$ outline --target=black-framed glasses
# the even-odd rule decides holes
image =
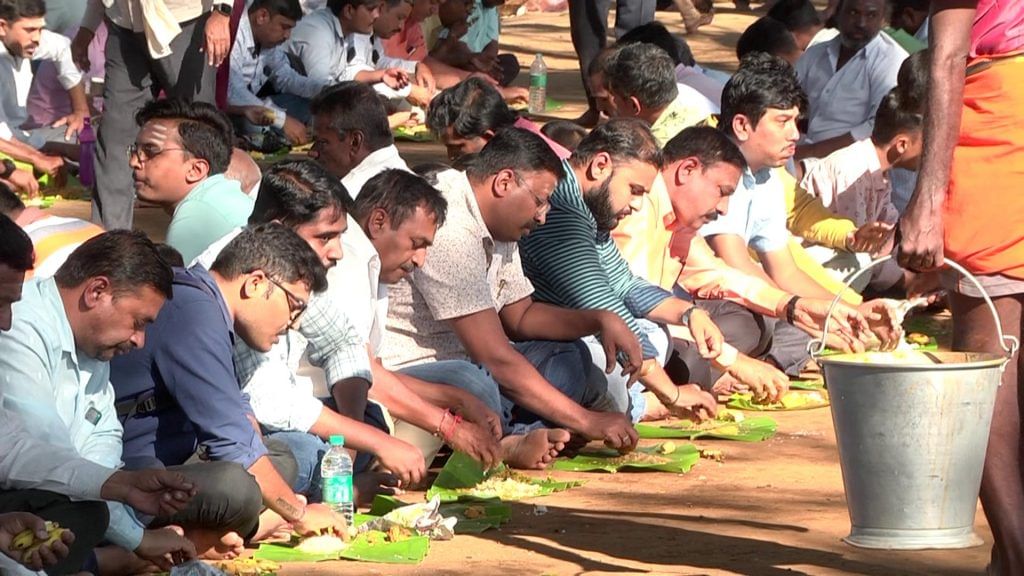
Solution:
[[[294,329],[302,315],[305,311],[308,305],[306,301],[300,298],[286,288],[278,281],[268,276],[268,280],[274,285],[283,291],[286,296],[290,317],[288,327],[290,329]]]
[[[149,151],[135,143],[131,143],[127,148],[127,154],[129,161],[133,158],[137,159],[140,163],[144,163],[164,153],[164,152],[177,150],[184,151],[184,148],[165,148],[155,151]]]

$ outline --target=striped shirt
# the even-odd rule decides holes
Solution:
[[[32,241],[35,253],[34,270],[28,271],[26,276],[51,277],[77,247],[87,240],[102,233],[103,229],[85,220],[53,216],[48,216],[24,226],[24,230]]]
[[[599,231],[595,219],[584,201],[579,183],[569,163],[563,161],[566,175],[558,184],[550,198],[551,207],[545,223],[521,240],[519,245],[524,271],[535,287],[534,299],[569,308],[606,310],[618,314],[642,343],[644,359],[658,357],[657,350],[636,323],[672,294],[632,273],[608,232]]]

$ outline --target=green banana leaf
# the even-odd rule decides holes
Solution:
[[[429,130],[425,131],[417,131],[415,132],[404,126],[400,126],[392,130],[396,140],[414,142],[430,142],[435,139]]]
[[[825,390],[810,392],[791,391],[786,395],[799,396],[808,396],[806,404],[784,404],[780,402],[768,404],[763,404],[755,402],[751,393],[736,393],[731,396],[727,403],[728,407],[742,410],[755,411],[781,411],[804,410],[819,408],[824,407],[829,405],[827,393]],[[820,395],[822,399],[813,399],[814,394]]]
[[[281,563],[292,562],[317,562],[344,559],[377,563],[402,564],[419,564],[425,557],[429,549],[429,538],[425,536],[416,536],[397,542],[383,542],[385,532],[371,531],[358,535],[347,548],[338,554],[311,554],[298,551],[291,544],[261,544],[254,557]],[[382,540],[375,544],[374,539]]]
[[[495,499],[490,501],[468,502],[455,502],[445,503],[440,506],[440,514],[445,517],[454,517],[458,519],[455,529],[455,534],[481,533],[489,529],[496,528],[509,521],[511,516],[511,508],[499,500]],[[377,495],[371,505],[371,514],[381,516],[408,504],[392,496],[384,495]]]
[[[484,492],[474,492],[472,488],[494,475],[507,472],[507,468],[502,465],[490,471],[485,471],[478,462],[462,452],[455,452],[449,459],[426,494],[427,499],[439,496],[442,502],[453,502],[461,500],[495,500],[494,495]],[[581,485],[581,481],[557,481],[550,478],[542,479],[529,477],[528,483],[539,487],[538,493],[529,497],[543,496],[562,491]]]
[[[680,421],[674,425],[664,425],[658,426],[646,424],[639,424],[635,426],[640,438],[648,439],[695,438],[711,438],[749,442],[757,442],[767,440],[775,435],[777,428],[777,424],[774,419],[766,416],[760,416],[746,419],[740,422],[716,422],[713,428],[695,428],[691,422],[686,420]]]
[[[824,389],[825,385],[823,380],[819,379],[812,380],[808,379],[802,379],[798,380],[791,380],[788,387],[792,390],[803,390],[814,391]]]
[[[552,469],[578,472],[603,471],[612,473],[628,470],[649,470],[678,473],[688,472],[697,462],[700,458],[697,448],[691,444],[680,444],[669,454],[662,454],[660,450],[665,443],[655,446],[638,448],[633,456],[627,455],[623,457],[617,451],[609,449],[601,449],[594,451],[586,451],[570,459],[557,459],[551,465]],[[660,462],[629,461],[636,453],[659,458]]]
[[[542,113],[548,113],[560,111],[565,107],[566,103],[563,101],[549,97],[547,97],[545,109]],[[511,107],[511,108],[519,112],[526,113],[528,110],[528,103],[521,103]]]

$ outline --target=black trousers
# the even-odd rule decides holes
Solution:
[[[581,76],[587,95],[589,109],[596,110],[594,100],[590,92],[587,75],[587,69],[601,50],[607,46],[607,20],[612,0],[568,0],[572,43],[578,56]],[[618,37],[636,27],[654,20],[657,0],[615,0],[616,6],[615,37]]]
[[[737,304],[723,300],[698,300],[694,303],[700,308],[708,312],[712,319],[722,332],[725,341],[742,353],[755,358],[762,358],[770,349],[772,341],[772,332],[768,328],[764,317]],[[696,345],[690,341],[675,339],[674,345],[677,355],[670,364],[668,368],[676,381],[695,383],[709,391],[716,381],[722,376],[722,372],[714,368],[709,361],[701,358]]]
[[[109,523],[109,511],[105,502],[95,501],[85,501],[73,502],[65,496],[52,492],[37,490],[17,490],[15,491],[0,491],[0,513],[13,512],[28,512],[47,520],[59,523],[62,527],[70,529],[75,534],[75,541],[69,548],[69,555],[59,563],[46,569],[47,575],[78,573],[94,548],[102,541]]]

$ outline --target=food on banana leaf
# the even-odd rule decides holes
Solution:
[[[317,536],[312,536],[304,539],[294,548],[302,553],[321,555],[338,553],[347,548],[348,544],[340,537],[333,535],[321,535]]]
[[[676,449],[676,444],[671,441],[666,441],[658,446],[658,451],[662,454],[669,454],[673,453]]]
[[[510,469],[506,469],[481,482],[475,486],[458,490],[459,493],[468,494],[481,498],[498,498],[504,500],[511,500],[525,498],[539,495],[543,490],[542,486],[532,482],[530,477],[515,472]]]
[[[228,560],[217,562],[215,567],[229,575],[236,576],[263,576],[276,574],[280,567],[278,563],[267,560],[251,558]]]
[[[616,457],[607,459],[607,464],[613,466],[623,466],[633,464],[655,465],[668,463],[673,461],[671,459],[639,451],[635,451]]]
[[[464,511],[463,516],[467,519],[474,519],[479,518],[486,517],[487,512],[484,506],[477,505],[468,506]]]

